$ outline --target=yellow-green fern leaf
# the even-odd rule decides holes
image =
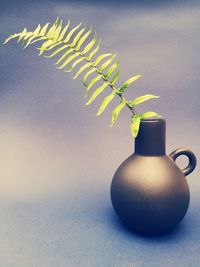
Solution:
[[[57,28],[58,24],[58,17],[55,22],[53,24],[49,29],[47,33],[47,37],[50,38],[52,38]]]
[[[91,60],[94,56],[99,50],[100,48],[101,38],[100,38],[98,43],[95,49],[89,54],[87,58],[89,59],[87,60]]]
[[[58,40],[58,41],[62,41],[70,25],[71,21],[69,19],[68,22],[64,28],[63,28],[62,32],[61,32],[59,37]]]
[[[60,34],[62,30],[62,20],[61,20],[57,27],[52,36],[53,39],[58,40]]]
[[[79,24],[70,30],[70,32],[69,32],[64,40],[64,43],[68,43],[74,33],[82,24],[83,23],[79,23]]]
[[[63,50],[69,47],[69,45],[65,45],[63,46],[62,46],[55,50],[52,54],[48,55],[44,55],[44,57],[48,58],[52,58],[53,57]]]
[[[95,31],[93,39],[88,43],[84,49],[83,48],[82,54],[85,54],[90,51],[96,42],[97,38],[97,34]]]
[[[74,59],[80,55],[77,53],[76,53],[72,55],[67,58],[59,68],[60,69],[62,69],[67,65]]]
[[[25,37],[27,33],[27,29],[25,27],[23,30],[19,35],[19,37],[17,43],[18,43]]]
[[[122,100],[121,101],[115,108],[112,113],[111,126],[110,124],[111,128],[115,123],[119,115],[119,114],[124,107],[126,106],[126,102]]]
[[[73,49],[72,48],[68,48],[70,49],[67,49],[65,53],[56,61],[55,65],[59,64],[66,56],[67,58],[67,55],[71,53],[72,51],[73,53]]]
[[[89,83],[87,88],[87,92],[89,92],[90,88],[97,82],[102,78],[102,74],[101,76],[100,74],[98,75],[92,79]]]
[[[114,85],[117,81],[119,79],[120,73],[120,68],[119,68],[111,80],[111,84]]]
[[[28,38],[25,47],[24,45],[24,49],[29,45],[30,45],[35,38],[38,38],[40,32],[41,26],[39,23],[37,27],[32,34],[33,35],[29,37],[31,38]]]
[[[71,44],[71,46],[73,46],[74,47],[78,41],[81,37],[81,36],[84,32],[86,28],[84,28],[80,30],[74,38]]]
[[[27,32],[23,37],[22,39],[21,46],[22,47],[25,45],[28,40],[33,34],[33,32]],[[20,39],[20,38],[19,37],[19,39]]]
[[[156,118],[160,118],[161,116],[161,115],[157,113],[152,111],[147,111],[149,112],[141,113],[139,115],[141,119],[142,119],[154,117]]]
[[[131,128],[132,135],[135,139],[137,136],[139,131],[140,123],[140,115],[138,114],[139,115],[135,114],[137,115],[132,115],[131,120],[130,128]]]
[[[89,75],[97,71],[95,70],[97,69],[93,68],[88,71],[87,72],[84,76],[83,80],[83,84],[87,87],[88,87],[88,84],[86,82]]]
[[[33,44],[37,42],[42,40],[46,40],[48,38],[45,36],[40,36],[42,37],[37,37],[36,39],[31,42],[31,44]]]
[[[71,72],[75,67],[75,66],[84,60],[84,58],[80,58],[78,59],[74,62],[70,68],[70,69],[64,71],[67,72]]]
[[[132,107],[136,106],[146,101],[152,99],[156,99],[160,97],[155,95],[149,94],[144,95],[140,96],[129,102],[129,105]]]
[[[103,114],[103,112],[105,109],[115,96],[116,94],[115,90],[114,92],[113,90],[112,93],[105,97],[102,103],[99,108],[98,112],[97,112],[96,116],[99,116],[102,112]]]
[[[3,44],[7,44],[9,41],[18,37],[20,37],[21,33],[17,33],[9,35],[9,37],[5,39],[5,42],[4,40]]]
[[[119,66],[119,61],[118,61],[115,63],[110,67],[109,68],[105,74],[104,77],[109,78],[107,77],[111,77],[110,76]]]
[[[111,59],[106,60],[99,68],[99,70],[102,72],[105,68],[106,70],[107,66],[109,66],[113,61],[116,57],[116,54],[114,54],[109,58]]]
[[[47,48],[53,44],[55,43],[55,41],[51,39],[48,39],[48,40],[44,42],[41,46],[41,47],[38,48],[39,52],[40,50],[39,55],[41,55],[46,49]]]
[[[89,36],[90,35],[92,31],[92,27],[90,27],[89,31],[88,31],[82,36],[84,37],[80,37],[82,38],[78,41],[77,47],[76,45],[75,50],[79,50],[80,49],[82,45]]]
[[[93,63],[94,66],[96,66],[105,58],[114,54],[110,53],[106,53],[104,54],[103,54],[97,57]]]
[[[142,75],[136,75],[130,78],[122,84],[122,85],[119,90],[120,93],[123,94],[127,87],[134,82],[139,79]]]
[[[91,104],[100,93],[103,92],[108,85],[107,81],[106,83],[105,81],[103,84],[96,89],[95,90],[91,96],[88,101],[85,105],[87,105]]]
[[[61,41],[59,42],[55,40],[54,39],[54,43],[46,48],[45,47],[45,51],[48,51],[56,47],[57,46],[58,46],[63,43]]]
[[[46,23],[42,28],[40,32],[40,36],[41,34],[42,36],[46,34],[48,27],[50,23]]]
[[[88,62],[82,66],[74,76],[73,79],[75,79],[86,69],[92,65],[90,64],[92,63]]]

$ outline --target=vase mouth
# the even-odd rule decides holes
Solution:
[[[156,156],[160,156],[165,154],[165,139],[166,123],[165,119],[152,117],[153,118],[146,118],[141,120],[140,126],[137,138],[135,140],[135,153],[141,155]]]
[[[140,120],[142,121],[140,122],[164,122],[166,121],[162,118],[145,118]]]

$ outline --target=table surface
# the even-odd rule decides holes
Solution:
[[[0,169],[0,267],[176,267],[200,267],[200,169],[198,165],[194,172],[187,177],[191,193],[190,207],[184,219],[174,232],[166,236],[154,237],[146,237],[133,234],[121,225],[112,208],[110,198],[110,185],[112,177],[118,165],[133,152],[133,142],[129,129],[129,112],[122,111],[114,128],[109,127],[111,112],[114,106],[108,108],[100,118],[94,116],[97,110],[100,100],[88,107],[84,105],[81,81],[74,81],[64,73],[59,71],[45,59],[37,57],[35,48],[22,49],[13,42],[0,47],[0,68]],[[138,81],[136,87],[131,87],[129,93],[131,97],[149,93],[161,95],[159,100],[151,101],[145,105],[144,110],[151,109],[163,114],[167,121],[167,149],[168,153],[179,147],[188,147],[198,156],[200,152],[199,100],[200,96],[199,83],[199,43],[200,7],[198,1],[159,1],[125,1],[121,2],[87,1],[14,1],[0,0],[0,30],[2,41],[10,33],[14,33],[25,27],[33,29],[40,22],[52,21],[58,16],[66,21],[71,17],[73,25],[82,21],[87,25],[92,24],[102,38],[102,45],[106,51],[117,51],[122,67],[121,80],[125,80],[134,73],[144,73],[145,78]],[[177,161],[180,166],[184,166],[188,161]]]

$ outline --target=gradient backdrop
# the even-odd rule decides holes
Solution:
[[[144,238],[132,234],[121,226],[111,207],[109,192],[112,177],[119,164],[133,152],[133,141],[129,128],[130,114],[128,110],[124,110],[113,128],[109,127],[111,112],[117,102],[113,101],[99,118],[94,116],[104,96],[100,97],[89,106],[84,105],[84,89],[81,79],[73,81],[70,75],[56,69],[52,61],[37,56],[37,50],[32,46],[23,51],[14,41],[6,46],[0,45],[0,267],[152,267],[189,267],[200,267],[200,186],[199,167],[187,178],[191,192],[191,200],[189,212],[175,232],[168,236],[157,238]],[[153,110],[161,114],[167,121],[167,153],[179,147],[184,147],[192,149],[198,158],[200,151],[200,126],[199,121],[200,79],[200,1],[81,1],[12,1],[0,0],[0,36],[1,42],[11,33],[18,32],[24,27],[33,30],[38,23],[53,22],[58,15],[66,23],[69,17],[74,25],[81,21],[87,26],[92,25],[102,38],[102,51],[116,52],[121,63],[121,83],[134,74],[142,73],[144,77],[127,91],[127,97],[133,98],[144,93],[153,93],[161,96],[159,100],[150,101],[139,108],[140,111]],[[184,157],[177,161],[181,168],[188,163]]]

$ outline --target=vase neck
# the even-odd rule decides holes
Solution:
[[[165,143],[166,127],[166,123],[164,119],[145,119],[141,120],[139,132],[137,137],[135,140],[135,153],[140,155],[153,156],[157,156],[164,155],[165,153]]]

